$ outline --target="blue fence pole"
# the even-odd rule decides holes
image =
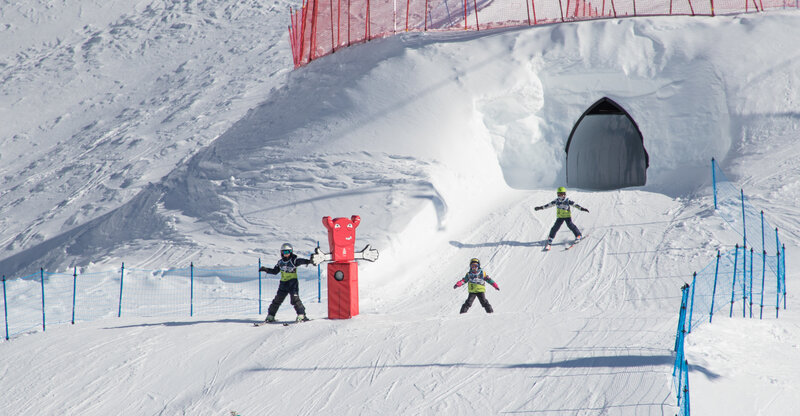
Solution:
[[[193,285],[194,281],[193,276],[193,262],[190,262],[190,317],[194,316],[193,315]]]
[[[746,216],[744,200],[745,199],[744,194],[742,188],[741,193],[742,219],[743,219],[743,245],[742,247],[743,251],[742,268],[743,266],[742,281],[743,289],[742,293],[743,299],[743,317],[747,316],[746,315],[746,301],[747,265],[747,244],[746,221]]]
[[[9,340],[8,317],[7,307],[6,284],[6,279],[5,275],[2,276],[3,292],[4,306],[5,328],[5,340]]]
[[[754,260],[753,262],[754,251],[752,247],[751,246],[750,255],[750,276],[749,280],[750,286],[750,291],[749,295],[750,299],[749,306],[750,312],[749,317],[751,318],[753,317],[753,313],[752,309],[753,305],[753,266]]]
[[[709,323],[711,323],[713,319],[713,315],[715,299],[715,294],[717,285],[719,265],[720,259],[720,251],[718,250],[716,261],[714,280],[714,282],[712,290],[712,294],[711,305],[709,313]]]
[[[124,271],[124,263],[123,261],[121,269],[120,286],[119,300],[118,313],[118,317],[121,317],[121,311],[123,292]]]
[[[691,287],[692,291],[688,317],[688,333],[691,333],[692,325],[693,307],[695,294],[696,276],[696,272],[694,272]]]
[[[686,308],[685,310],[688,290],[688,285],[684,285],[682,288],[682,299],[679,317],[678,330],[676,336],[675,346],[674,349],[676,353],[676,358],[673,367],[673,377],[675,377],[677,371],[683,371],[681,364],[684,358],[684,347]],[[682,374],[678,373],[677,379],[679,384],[682,379]],[[680,386],[678,389],[678,400],[680,403]]]
[[[779,248],[776,259],[777,265],[777,270],[778,270],[776,278],[777,282],[777,286],[776,303],[776,318],[779,318],[781,287],[780,271],[781,267],[781,253]]]
[[[686,330],[685,322],[687,307],[688,289],[689,285],[685,284],[682,288],[682,299],[679,314],[679,319],[677,331],[676,336],[676,341],[674,349],[677,353],[679,350],[679,345],[682,339],[682,334],[684,334]]]
[[[784,309],[786,309],[786,295],[787,291],[786,284],[786,264],[785,262],[786,260],[785,245],[786,244],[782,245],[782,255],[783,253],[782,259],[783,265],[782,270],[781,277],[783,284],[784,305]]]
[[[716,173],[715,160],[716,159],[712,158],[712,181],[713,187],[714,205],[715,211],[718,207],[717,200],[717,194]]]
[[[776,226],[775,231],[776,250],[779,252],[781,246],[778,233],[778,229]]]
[[[72,317],[71,324],[75,324],[75,316],[76,294],[76,289],[77,271],[77,267],[74,267],[73,280],[73,288]]]
[[[743,263],[742,284],[743,288],[742,292],[743,302],[743,318],[746,317],[747,293],[747,268],[746,270],[747,254],[746,247],[743,247]]]
[[[735,258],[733,271],[733,275],[732,290],[730,312],[729,317],[732,317],[732,313],[734,304],[735,296],[736,277],[738,266],[738,251],[739,247],[738,244],[735,247]]]
[[[780,301],[781,279],[781,271],[782,267],[781,256],[781,244],[779,238],[779,232],[776,226],[775,231],[776,246],[777,254],[777,275],[776,277],[778,282],[777,285],[778,295],[777,293],[776,312],[776,319],[778,316]]]
[[[688,371],[688,361],[684,360],[685,371],[684,372],[683,390],[684,394],[683,405],[683,416],[690,416],[690,401]]]
[[[262,313],[262,284],[261,269],[262,265],[260,257],[258,260],[258,314],[261,315]]]
[[[766,249],[765,244],[765,236],[764,217],[764,212],[763,209],[760,213],[761,220],[762,242],[762,249],[764,250]]]
[[[321,303],[321,264],[317,264],[318,272],[318,303]],[[317,243],[317,248],[321,247],[320,246],[319,240]]]
[[[41,294],[42,292],[42,327],[44,332],[46,329],[45,304],[45,300],[44,279],[44,275],[43,268],[40,268]]]
[[[742,209],[743,227],[742,225],[743,231],[743,249],[746,250],[747,244],[746,222],[745,208],[744,203],[744,196],[743,189],[741,189],[741,205]]]
[[[762,253],[762,270],[761,289],[760,312],[760,319],[763,319],[764,297],[765,282],[766,260],[766,256],[767,254],[765,249]]]

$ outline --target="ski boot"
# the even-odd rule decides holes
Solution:
[[[272,315],[267,315],[266,320],[265,318],[265,323],[271,323],[276,321],[275,317]]]
[[[297,314],[296,322],[303,322],[310,321],[310,319],[304,314],[299,314],[298,316]]]

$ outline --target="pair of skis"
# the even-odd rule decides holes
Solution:
[[[573,240],[571,243],[564,248],[564,251],[569,250],[574,247],[574,246],[587,237],[583,236],[581,237],[583,238]],[[543,250],[544,251],[550,251],[552,247],[552,244],[546,244]]]
[[[285,327],[293,324],[311,321],[311,319],[306,319],[308,320],[298,321],[274,321],[270,322],[262,321],[255,322],[253,325],[256,327],[258,327],[266,325],[281,325]]]

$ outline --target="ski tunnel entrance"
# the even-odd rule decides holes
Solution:
[[[593,190],[607,190],[646,185],[646,171],[649,166],[649,157],[644,146],[642,134],[634,120],[624,109],[611,99],[604,97],[588,108],[578,120],[572,130],[566,144],[566,168],[567,186]]]

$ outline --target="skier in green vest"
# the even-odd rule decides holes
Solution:
[[[485,296],[485,284],[489,284],[499,291],[499,287],[497,283],[490,278],[481,268],[479,259],[473,257],[470,261],[469,270],[463,278],[456,282],[454,289],[461,287],[464,283],[468,283],[468,297],[462,306],[460,312],[462,314],[467,312],[472,305],[476,296],[487,313],[493,313],[493,309]]]
[[[270,274],[281,274],[281,279],[277,293],[268,309],[268,314],[264,322],[275,322],[275,316],[281,304],[288,294],[297,314],[296,322],[309,321],[305,314],[305,308],[299,296],[299,283],[297,277],[297,266],[312,264],[311,260],[297,257],[293,252],[293,247],[288,243],[284,243],[280,248],[281,257],[277,263],[273,268],[269,268],[262,266],[258,271]]]
[[[557,190],[557,198],[545,205],[534,207],[536,211],[555,206],[557,216],[556,221],[550,231],[546,245],[544,250],[550,250],[552,242],[557,232],[563,223],[566,223],[569,228],[574,234],[576,243],[581,240],[582,234],[576,225],[572,222],[571,215],[571,206],[588,213],[589,210],[579,205],[566,197],[566,187],[559,187]]]

